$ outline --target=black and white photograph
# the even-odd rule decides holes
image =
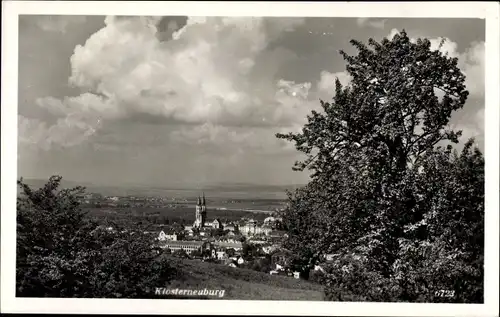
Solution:
[[[294,314],[317,302],[361,304],[437,304],[434,314],[498,314],[498,29],[493,43],[487,25],[499,26],[484,16],[407,16],[379,10],[376,15],[335,14],[335,2],[330,15],[286,13],[286,2],[272,6],[284,11],[268,13],[265,3],[256,3],[255,16],[231,3],[234,12],[196,9],[180,14],[182,4],[167,1],[150,4],[163,10],[121,10],[119,1],[102,13],[88,14],[88,10],[56,12],[47,9],[11,16],[16,32],[8,32],[17,60],[1,59],[14,74],[2,70],[2,293],[7,287],[13,300],[82,300],[80,307],[94,306],[92,300],[135,299],[137,310],[144,311],[150,303],[171,312],[170,305],[182,305],[194,313],[224,312],[245,313],[245,307],[261,306],[247,312],[275,314],[278,308],[266,309],[266,305],[281,305],[280,314]],[[314,315],[352,314],[323,307]],[[396,306],[398,316],[416,313],[405,306]],[[9,95],[15,99],[4,100],[4,82],[9,80]],[[15,311],[30,310],[29,305],[17,304]],[[479,2],[486,10],[500,7]],[[304,308],[291,311],[294,304]]]

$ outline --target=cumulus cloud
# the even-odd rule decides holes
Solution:
[[[279,49],[268,49],[268,45],[285,33],[304,23],[302,18],[202,17],[189,17],[184,26],[179,29],[177,23],[167,24],[167,29],[171,34],[171,40],[163,41],[157,27],[162,21],[162,17],[107,17],[103,28],[96,32],[82,45],[77,46],[71,59],[71,76],[68,81],[73,85],[87,91],[79,96],[65,98],[61,100],[50,97],[38,99],[37,104],[51,112],[62,117],[77,113],[105,120],[147,116],[160,117],[182,123],[201,124],[208,122],[224,126],[290,125],[303,117],[298,105],[306,100],[311,84],[275,79],[276,68],[259,67],[256,63],[260,61],[266,62],[271,59],[274,64],[280,64]]]
[[[480,97],[484,95],[484,80],[485,58],[484,42],[474,42],[463,52],[461,53],[457,51],[458,44],[447,38],[439,49],[439,46],[443,38],[439,38],[437,39],[430,39],[431,45],[431,49],[440,51],[445,54],[448,54],[449,57],[458,58],[459,67],[466,76],[465,84],[471,96]]]
[[[106,27],[97,32],[82,46],[77,47],[71,59],[73,72],[70,81],[77,86],[87,88],[102,94],[118,103],[122,113],[146,113],[191,123],[216,122],[222,124],[236,121],[240,124],[262,119],[252,113],[260,114],[265,111],[271,118],[274,112],[285,111],[289,104],[274,103],[274,94],[263,95],[253,87],[251,73],[257,58],[272,40],[299,23],[297,20],[266,20],[262,18],[220,18],[190,17],[184,27],[173,33],[173,40],[161,43],[156,37],[156,20],[135,18],[124,20],[106,18]],[[256,96],[261,102],[253,102]],[[277,108],[268,106],[273,103]]]
[[[270,121],[277,123],[277,125],[289,127],[296,124],[305,122],[306,115],[317,106],[317,101],[308,99],[311,87],[311,83],[296,83],[292,81],[280,80],[277,84],[278,89],[275,94],[276,105]],[[265,116],[263,120],[267,120]]]
[[[474,138],[481,146],[484,141],[484,132],[485,126],[484,122],[485,118],[485,109],[483,105],[472,117],[473,118],[469,118],[451,126],[456,130],[462,130],[462,138],[461,138],[463,142],[467,141],[470,138]]]
[[[117,103],[111,98],[105,98],[105,97],[90,93],[85,93],[74,97],[67,97],[60,99],[49,97],[40,98],[36,100],[36,104],[40,107],[45,109],[54,115],[62,117],[78,114],[89,116],[98,117],[106,119],[117,118],[124,115],[120,108],[118,108]]]
[[[360,27],[366,27],[366,26],[379,29],[384,29],[387,19],[382,19],[364,18],[358,18],[357,21],[357,25]]]
[[[387,37],[390,40],[392,40],[395,35],[399,33],[399,30],[395,28],[393,28],[390,32]]]
[[[317,84],[319,92],[320,92],[321,96],[327,95],[332,96],[335,92],[335,82],[337,78],[343,86],[348,85],[352,78],[346,71],[339,72],[333,73],[326,71],[322,71],[320,75],[320,79]]]
[[[95,134],[101,123],[100,120],[80,114],[75,113],[62,118],[58,119],[56,123],[52,125],[48,125],[44,122],[34,118],[29,118],[19,115],[18,118],[18,141],[20,146],[26,146],[30,148],[39,148],[45,150],[50,150],[53,146],[62,147],[71,147],[83,143]]]
[[[70,25],[75,25],[83,23],[87,20],[85,16],[75,16],[69,15],[59,16],[51,15],[49,16],[42,16],[38,17],[37,22],[37,26],[41,28],[42,30],[50,32],[56,32],[65,33]]]
[[[430,39],[429,40],[431,44],[431,50],[437,50],[446,55],[453,58],[458,57],[459,57],[459,55],[457,51],[457,43],[456,43],[452,41],[448,38],[438,37],[440,38]]]
[[[462,66],[463,66],[463,70],[466,75],[466,84],[467,88],[472,95],[479,96],[484,96],[485,82],[485,53],[484,42],[476,42],[471,45],[464,53],[460,55],[459,60]]]
[[[204,144],[240,144],[253,149],[276,148],[274,132],[286,132],[300,129],[311,109],[318,108],[318,98],[330,98],[334,92],[336,77],[345,85],[351,80],[346,72],[321,71],[319,80],[314,83],[290,81],[277,76],[278,68],[298,56],[284,48],[270,45],[284,34],[303,24],[305,20],[298,18],[203,17],[190,17],[185,21],[167,21],[160,17],[107,17],[103,28],[95,33],[82,45],[77,46],[71,59],[71,75],[68,82],[86,92],[78,96],[59,99],[48,97],[37,100],[37,104],[60,118],[57,123],[49,127],[40,123],[38,128],[25,129],[45,136],[41,144],[78,144],[90,138],[109,120],[126,119],[188,124],[172,134],[171,141],[180,142],[182,138]],[[477,43],[461,54],[453,41],[447,40],[441,50],[459,58],[467,75],[467,85],[471,93],[478,93],[484,85],[484,43]],[[432,39],[432,46],[436,49],[441,39]],[[367,25],[378,21],[360,20],[360,24]],[[389,35],[390,39],[398,31],[394,28]],[[66,137],[51,135],[57,131]],[[264,144],[259,147],[252,138]],[[86,137],[74,136],[77,131]],[[257,133],[250,130],[258,126]]]
[[[308,111],[307,99],[311,83],[297,83],[276,78],[276,71],[280,64],[294,58],[294,54],[280,47],[270,49],[268,45],[285,33],[304,23],[303,18],[203,17],[188,17],[185,26],[180,27],[176,21],[165,22],[162,17],[106,17],[104,27],[89,37],[85,43],[76,47],[71,58],[71,73],[69,83],[87,92],[78,96],[59,99],[49,97],[37,99],[37,105],[60,117],[61,124],[43,130],[66,127],[73,132],[69,126],[61,123],[68,119],[76,126],[77,114],[82,116],[82,126],[90,120],[94,122],[120,119],[163,118],[171,122],[198,124],[210,123],[215,126],[291,126],[302,121]],[[52,138],[53,142],[69,143],[62,139]]]
[[[474,42],[462,53],[458,52],[457,48],[457,44],[448,38],[444,38],[445,41],[441,47],[439,46],[443,38],[439,38],[437,39],[430,39],[431,45],[431,49],[435,50],[439,50],[450,57],[458,58],[460,68],[466,77],[465,84],[470,94],[475,97],[482,97],[484,94],[484,80],[485,58],[484,42]]]

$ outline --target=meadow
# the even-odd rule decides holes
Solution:
[[[176,278],[169,282],[158,286],[173,289],[177,288],[182,289],[216,289],[225,290],[224,298],[210,297],[211,299],[264,300],[298,300],[319,301],[323,301],[323,287],[317,284],[303,280],[284,276],[277,276],[242,268],[233,268],[220,264],[209,263],[192,260],[175,258],[167,255],[163,255],[168,257],[170,262],[179,270]]]

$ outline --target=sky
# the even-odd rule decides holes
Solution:
[[[302,158],[292,144],[276,138],[275,132],[299,132],[309,113],[320,106],[318,101],[332,98],[335,77],[345,84],[350,82],[339,49],[354,55],[355,49],[348,43],[352,38],[365,42],[371,37],[378,41],[404,29],[411,38],[427,37],[437,50],[441,37],[447,40],[440,49],[459,59],[459,66],[466,75],[466,85],[470,95],[464,108],[452,116],[451,126],[463,130],[464,139],[474,136],[480,148],[484,149],[484,52],[485,30],[484,20],[474,19],[359,18],[193,17],[31,16],[19,16],[18,177],[45,178],[58,174],[69,180],[105,185],[197,186],[204,184],[231,182],[276,185],[306,183],[308,178],[307,172],[292,172],[293,162]]]

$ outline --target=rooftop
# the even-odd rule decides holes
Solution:
[[[165,245],[176,246],[202,246],[204,242],[205,241],[184,241],[180,240],[182,241],[164,241],[161,243]]]
[[[229,242],[214,242],[215,245],[221,247],[233,247],[231,248],[238,247],[242,247],[242,243],[238,242],[233,243]]]

